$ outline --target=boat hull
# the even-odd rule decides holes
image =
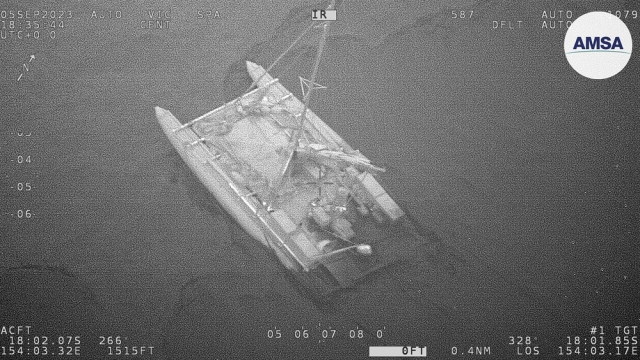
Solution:
[[[265,238],[266,235],[254,214],[247,211],[246,206],[238,197],[231,186],[225,181],[219,173],[212,168],[207,157],[208,154],[204,153],[198,157],[197,148],[188,145],[199,139],[194,133],[189,131],[177,131],[182,125],[178,119],[169,111],[159,107],[155,108],[157,119],[167,137],[180,156],[211,194],[213,194],[220,204],[236,221],[246,232],[265,246],[269,246]]]

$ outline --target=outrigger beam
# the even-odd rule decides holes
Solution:
[[[197,145],[197,144],[206,142],[207,140],[208,139],[204,138],[201,137],[190,143],[185,144],[188,146],[192,146]]]
[[[191,126],[209,116],[227,107],[227,106],[235,104],[239,99],[234,99],[226,104],[202,115],[188,122],[173,130],[174,133],[184,129]],[[267,88],[275,83],[276,83],[280,80],[278,78],[274,78],[263,86],[248,93],[243,94],[240,98],[244,98],[250,94],[263,88]]]
[[[227,103],[222,106],[217,108],[198,117],[188,122],[173,130],[174,134],[175,133],[193,125],[203,119],[221,110],[234,103],[236,101],[234,100],[232,101]]]

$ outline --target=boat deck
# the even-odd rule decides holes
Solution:
[[[267,118],[250,116],[235,123],[234,124],[232,130],[227,134],[220,137],[229,145],[229,150],[235,154],[243,161],[259,172],[267,179],[272,182],[278,179],[281,164],[286,160],[282,155],[282,149],[287,147],[290,138],[284,133],[283,129],[279,129]]]
[[[329,293],[340,288],[350,286],[367,275],[409,254],[420,241],[396,220],[402,219],[403,212],[368,172],[340,162],[354,152],[345,141],[311,111],[307,109],[305,121],[299,120],[305,105],[268,74],[260,77],[263,68],[248,62],[248,69],[260,87],[225,105],[183,125],[168,111],[156,107],[156,114],[165,132],[184,160],[207,188],[251,235],[273,250],[286,267],[296,271],[312,283],[316,283],[323,293]],[[304,144],[297,144],[292,148],[293,129],[302,129],[300,139],[304,139]],[[358,244],[366,244],[374,249],[373,255],[363,255]],[[357,153],[357,167],[370,161]]]

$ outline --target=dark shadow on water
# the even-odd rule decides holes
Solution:
[[[238,60],[230,65],[226,72],[223,82],[224,103],[229,102],[243,94],[243,93],[252,82],[252,80],[247,71],[246,65],[244,60]]]
[[[165,156],[168,158],[172,165],[172,171],[169,177],[169,182],[173,184],[184,184],[187,190],[187,193],[191,201],[200,209],[212,215],[212,217],[227,216],[225,211],[224,211],[215,197],[210,193],[193,173],[180,156],[175,149],[170,149]]]

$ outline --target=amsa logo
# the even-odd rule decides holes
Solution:
[[[591,12],[581,16],[572,23],[565,36],[564,45],[566,58],[575,71],[584,76],[593,79],[604,79],[614,76],[624,68],[630,59],[632,50],[632,40],[630,32],[622,20],[611,14],[604,12]]]
[[[574,45],[573,50],[581,49],[586,51],[593,50],[613,50],[617,49],[624,50],[620,37],[616,37],[612,40],[609,36],[599,37],[585,37],[584,39],[581,37],[577,37]]]

